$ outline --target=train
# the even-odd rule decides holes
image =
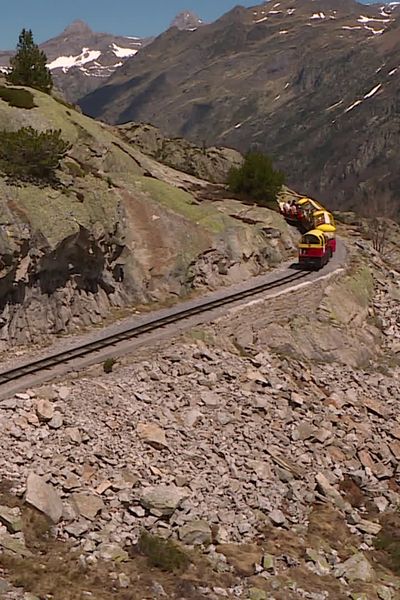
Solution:
[[[300,267],[308,270],[319,269],[326,265],[332,257],[336,250],[336,225],[333,215],[324,207],[319,202],[307,197],[300,197],[287,202],[279,202],[280,211],[288,222],[296,225],[303,235],[298,245],[298,259]]]

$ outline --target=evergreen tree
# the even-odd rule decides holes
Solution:
[[[13,84],[31,87],[47,93],[51,91],[53,85],[52,76],[46,65],[47,58],[44,52],[34,43],[32,31],[23,29],[20,35],[15,56],[10,59],[11,70],[7,76],[7,80]]]
[[[271,158],[260,152],[249,152],[246,156],[243,164],[239,167],[233,167],[230,171],[228,177],[228,186],[231,191],[255,200],[258,204],[265,205],[276,200],[277,195],[281,189],[285,179],[284,175],[281,171],[273,169],[273,164]]]

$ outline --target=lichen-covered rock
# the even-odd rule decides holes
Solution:
[[[185,498],[189,495],[187,491],[174,485],[165,485],[161,484],[144,490],[141,497],[141,504],[153,514],[167,516],[173,514]]]
[[[343,563],[338,565],[336,568],[336,577],[343,577],[349,581],[349,582],[360,581],[367,583],[372,581],[374,577],[374,570],[370,563],[362,552],[358,552]]]
[[[242,154],[231,148],[217,147],[201,148],[182,138],[169,138],[163,135],[160,129],[150,124],[136,123],[131,122],[118,126],[117,130],[123,139],[139,149],[146,154],[167,165],[185,173],[216,183],[225,183],[230,169],[239,165],[243,162]]]

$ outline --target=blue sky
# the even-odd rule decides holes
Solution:
[[[9,49],[15,47],[20,30],[24,27],[33,29],[35,40],[39,43],[57,35],[72,21],[76,19],[87,21],[91,28],[97,31],[105,31],[110,33],[142,36],[158,34],[165,29],[176,14],[185,9],[192,10],[205,20],[214,20],[237,4],[248,6],[259,4],[262,0],[100,0],[11,0],[7,5],[7,11],[2,11],[0,23],[0,49]]]

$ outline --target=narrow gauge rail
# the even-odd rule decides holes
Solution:
[[[0,372],[0,386],[19,379],[51,368],[74,359],[83,357],[130,339],[155,330],[164,326],[198,314],[206,312],[248,297],[253,296],[265,291],[280,287],[289,283],[294,282],[307,276],[307,272],[302,271],[294,273],[272,281],[255,285],[254,287],[239,291],[217,299],[206,299],[192,307],[180,309],[178,306],[166,315],[161,317],[150,318],[144,323],[128,327],[120,332],[108,334],[100,338],[39,359],[31,361],[14,368]]]

